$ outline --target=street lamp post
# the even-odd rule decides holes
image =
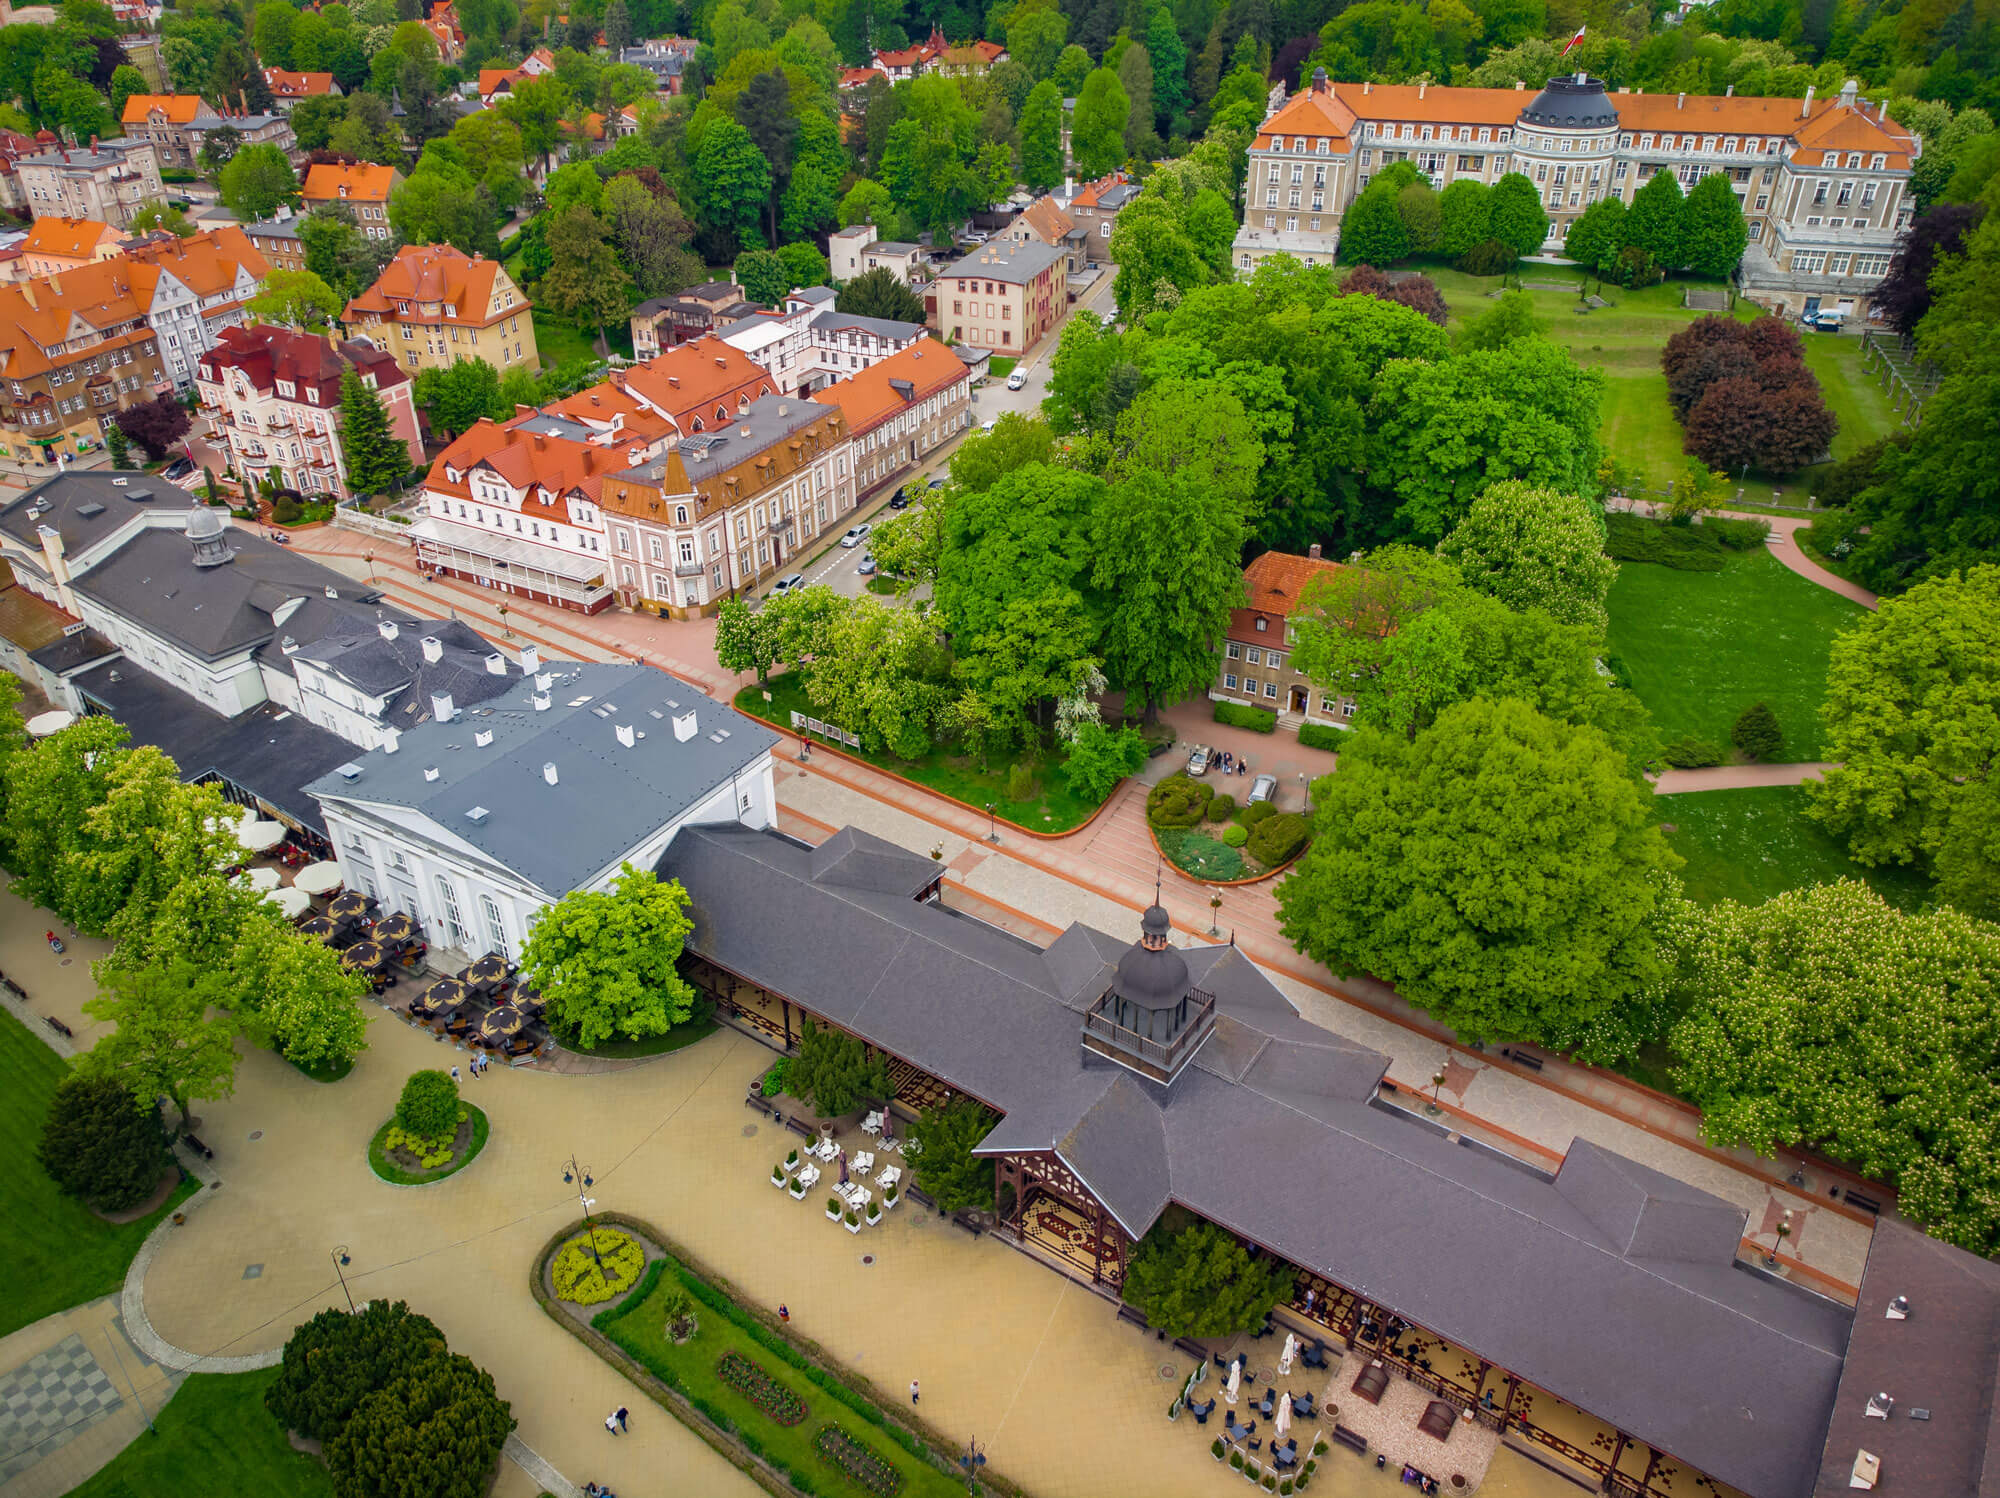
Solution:
[[[976,1439],[969,1439],[966,1449],[958,1458],[958,1463],[966,1475],[968,1493],[976,1493],[978,1472],[987,1464],[988,1456],[977,1447]]]
[[[591,1217],[591,1209],[596,1202],[586,1194],[594,1183],[588,1168],[579,1166],[573,1154],[565,1164],[563,1175],[564,1184],[575,1184],[578,1188],[578,1198],[584,1214],[586,1229],[590,1239],[593,1258],[601,1265],[601,1254],[595,1238],[594,1222]]]
[[[1776,1227],[1772,1249],[1764,1258],[1765,1267],[1775,1269],[1779,1263],[1779,1253],[1785,1240],[1792,1230],[1791,1225],[1793,1212],[1789,1208],[1783,1212],[1780,1222]]]
[[[1210,933],[1211,937],[1219,937],[1219,910],[1223,900],[1219,894],[1213,894],[1210,899],[1212,914]]]
[[[330,1256],[351,1313],[355,1312],[355,1307],[350,1290],[345,1281],[344,1268],[351,1262],[347,1246],[343,1244],[335,1247],[330,1251]]]
[[[1441,1087],[1447,1079],[1447,1073],[1442,1067],[1436,1071],[1431,1079],[1431,1084],[1433,1088],[1433,1098],[1427,1105],[1425,1110],[1428,1115],[1435,1116],[1441,1111]]]
[[[997,802],[987,802],[985,808],[989,814],[989,834],[988,841],[997,845],[1000,840],[997,833]]]

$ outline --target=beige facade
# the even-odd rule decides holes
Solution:
[[[1037,241],[1000,241],[989,243],[950,266],[924,290],[929,325],[955,342],[1012,356],[1028,351],[1056,324],[1067,310],[1067,251]]]
[[[1306,556],[1269,552],[1257,557],[1243,574],[1249,604],[1234,610],[1222,647],[1218,673],[1208,695],[1213,700],[1272,710],[1288,727],[1306,722],[1345,729],[1356,713],[1354,700],[1317,687],[1295,664],[1290,618],[1305,587],[1318,578],[1338,572],[1341,565],[1321,558],[1318,544]]]
[[[148,140],[100,141],[86,148],[56,146],[17,161],[16,170],[28,211],[37,217],[52,215],[97,220],[116,228],[125,228],[144,203],[164,197],[157,150]]]
[[[444,244],[403,247],[374,286],[348,304],[342,319],[349,336],[366,336],[393,355],[400,365],[413,374],[479,357],[503,373],[514,366],[537,369],[538,357],[529,302],[498,262],[468,255]]]

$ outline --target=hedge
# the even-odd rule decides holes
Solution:
[[[1212,797],[1207,806],[1207,819],[1211,821],[1221,821],[1232,816],[1237,808],[1233,795],[1224,793]]]
[[[1305,845],[1311,834],[1311,820],[1301,813],[1278,813],[1261,820],[1250,832],[1246,847],[1251,857],[1267,867],[1275,867],[1294,857]]]
[[[1665,743],[1660,750],[1661,759],[1669,766],[1681,769],[1696,769],[1720,765],[1724,758],[1723,750],[1709,741],[1690,736]]]
[[[1267,800],[1246,806],[1236,813],[1235,820],[1247,829],[1253,829],[1261,823],[1278,814],[1275,805]]]
[[[1607,540],[1606,551],[1614,560],[1658,563],[1678,570],[1719,571],[1725,564],[1725,543],[1710,526],[1678,526],[1622,512],[1606,514]]]
[[[1213,720],[1220,724],[1248,729],[1256,732],[1268,734],[1275,731],[1277,715],[1274,710],[1227,702],[1215,702]]]
[[[1156,827],[1183,828],[1196,826],[1205,819],[1207,808],[1213,793],[1208,785],[1180,771],[1160,781],[1149,793],[1147,800],[1147,814],[1149,822]]]
[[[1298,740],[1302,746],[1337,752],[1342,746],[1346,731],[1332,726],[1308,722],[1302,724],[1298,732]]]
[[[1738,551],[1753,550],[1765,544],[1771,532],[1771,524],[1766,520],[1753,518],[1735,519],[1711,516],[1700,521],[1700,529],[1715,536],[1723,545]]]

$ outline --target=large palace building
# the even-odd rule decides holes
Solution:
[[[1829,309],[1861,317],[1912,215],[1906,183],[1922,142],[1846,84],[1836,100],[1610,92],[1583,74],[1556,78],[1529,100],[1523,90],[1331,82],[1317,69],[1307,90],[1276,107],[1262,125],[1249,153],[1244,224],[1233,246],[1238,272],[1247,275],[1265,258],[1288,253],[1312,265],[1336,258],[1342,211],[1382,167],[1408,160],[1439,189],[1461,177],[1489,184],[1514,171],[1536,182],[1551,220],[1544,253],[1558,256],[1571,226],[1587,206],[1608,196],[1630,199],[1656,171],[1673,171],[1686,190],[1710,173],[1726,173],[1742,204],[1750,239],[1739,276],[1744,293],[1773,308],[1803,313]]]

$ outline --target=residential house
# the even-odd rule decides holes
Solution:
[[[148,323],[148,300],[138,284],[137,267],[121,258],[96,262],[56,276],[0,287],[0,454],[29,467],[55,467],[59,458],[93,451],[103,443],[102,420],[127,405],[173,389],[160,352],[160,337]]]
[[[991,349],[1011,357],[1029,351],[1067,311],[1067,256],[1065,250],[1037,242],[1001,241],[986,244],[950,266],[924,290],[929,325],[952,340]]]
[[[971,424],[971,383],[967,367],[952,350],[934,339],[927,338],[815,393],[813,399],[842,411],[852,444],[856,495],[863,498],[918,468],[939,446],[963,433]]]
[[[425,620],[380,605],[367,611],[335,605],[341,612],[336,623],[312,631],[314,638],[302,645],[294,638],[284,654],[294,680],[296,709],[311,722],[366,750],[381,747],[412,728],[434,719],[439,697],[447,697],[458,711],[474,710],[540,670],[538,651],[524,646],[516,663],[462,621]]]
[[[679,435],[692,435],[725,427],[738,418],[752,402],[777,392],[768,373],[739,351],[711,336],[680,345],[623,372],[624,389],[669,420]]]
[[[1490,183],[1512,171],[1535,182],[1550,220],[1544,254],[1559,255],[1569,229],[1591,204],[1612,196],[1628,202],[1656,172],[1671,171],[1686,190],[1713,172],[1726,175],[1745,213],[1749,243],[1738,278],[1745,292],[1769,307],[1795,313],[1835,310],[1862,317],[1912,215],[1907,178],[1923,144],[1848,82],[1836,99],[1718,96],[1613,92],[1583,74],[1559,76],[1531,97],[1524,90],[1332,83],[1317,69],[1308,88],[1269,114],[1250,147],[1245,219],[1232,252],[1240,275],[1281,252],[1315,264],[1335,261],[1343,210],[1382,167],[1406,160],[1440,190],[1456,179]]]
[[[1207,693],[1212,700],[1268,708],[1289,728],[1303,722],[1345,728],[1351,724],[1356,707],[1353,698],[1317,687],[1294,665],[1291,619],[1308,584],[1341,571],[1341,564],[1322,559],[1320,546],[1314,543],[1306,556],[1274,552],[1261,553],[1243,572],[1247,604],[1232,610],[1216,680]]]
[[[137,94],[126,99],[121,122],[127,138],[150,141],[163,168],[193,169],[210,132],[227,127],[239,134],[242,144],[273,143],[290,154],[296,143],[284,114],[227,113],[216,109],[197,94]],[[331,82],[331,74],[319,75]]]
[[[936,25],[923,43],[913,47],[888,51],[876,50],[872,55],[872,68],[893,82],[908,80],[923,74],[936,73],[948,76],[982,76],[991,66],[1008,58],[1007,48],[999,44],[981,39],[955,46],[947,41],[941,28]]]
[[[728,281],[699,284],[678,295],[652,298],[635,307],[630,325],[637,360],[644,361],[677,344],[703,336],[724,324],[749,315],[757,309],[744,299],[742,288]]]
[[[529,78],[551,75],[555,72],[554,56],[549,48],[536,48],[517,68],[481,69],[478,78],[478,92],[482,104],[490,105],[495,96],[511,93],[515,84]]]
[[[812,362],[808,324],[811,311],[786,312],[761,310],[715,330],[714,339],[738,351],[768,374],[781,395],[799,394],[810,378]]]
[[[455,64],[463,55],[465,39],[464,34],[452,20],[439,18],[435,15],[421,23],[438,46],[440,61],[447,65]]]
[[[298,232],[299,218],[282,206],[274,219],[243,225],[243,231],[252,245],[265,259],[272,270],[298,271],[306,268],[304,247]]]
[[[852,473],[852,446],[839,408],[771,394],[748,404],[729,422],[682,438],[653,461],[613,475],[603,483],[602,498],[618,597],[627,607],[684,618],[712,613],[722,601],[776,577],[810,551],[820,538],[844,526],[857,500]]]
[[[319,97],[339,96],[343,93],[331,72],[305,71],[292,71],[276,68],[265,68],[264,74],[278,110],[287,114],[300,100]]]
[[[97,220],[118,228],[125,228],[143,205],[164,197],[157,148],[145,139],[93,141],[89,148],[52,145],[32,155],[19,156],[14,162],[25,207],[35,217],[53,215]]]
[[[669,95],[680,95],[683,90],[686,64],[693,56],[700,43],[688,38],[670,37],[646,40],[622,50],[619,60],[625,64],[645,68],[654,75],[659,91]]]
[[[1073,186],[1067,178],[1056,204],[1083,233],[1086,244],[1085,260],[1112,261],[1110,238],[1118,213],[1139,195],[1140,187],[1121,170],[1098,179]]]
[[[478,255],[468,256],[448,245],[403,246],[370,289],[349,303],[342,316],[349,336],[366,336],[392,354],[412,375],[426,368],[442,368],[469,358],[480,358],[502,372],[517,365],[534,371],[538,357],[529,303],[500,263]]]
[[[49,275],[79,268],[94,261],[113,257],[119,253],[125,240],[124,232],[100,221],[50,216],[35,219],[21,248],[21,273],[16,279]]]
[[[309,167],[301,189],[302,212],[309,212],[322,205],[349,208],[365,236],[382,241],[390,238],[392,233],[388,221],[388,204],[391,193],[404,181],[401,173],[392,167],[365,162],[346,165],[316,163]]]
[[[417,918],[435,946],[466,954],[493,952],[518,957],[537,913],[568,893],[609,889],[627,865],[647,871],[686,828],[724,824],[760,828],[775,825],[773,732],[677,678],[643,665],[552,663],[474,710],[442,698],[430,721],[313,781],[306,789],[318,800],[347,886]]]
[[[1045,194],[1021,211],[999,234],[1003,240],[1021,243],[1038,243],[1061,249],[1067,258],[1067,275],[1073,277],[1081,275],[1094,251],[1089,232],[1058,205],[1052,195]]]
[[[829,256],[832,278],[837,284],[849,281],[870,270],[886,268],[907,284],[917,287],[927,278],[928,257],[921,246],[906,242],[876,240],[872,225],[860,224],[836,231],[829,238]]]
[[[20,181],[17,164],[21,158],[40,154],[47,148],[59,142],[53,132],[43,131],[32,137],[13,130],[0,129],[0,208],[28,218],[35,216]]]
[[[350,368],[375,392],[387,416],[391,433],[404,442],[411,467],[421,466],[423,450],[413,399],[413,378],[384,350],[364,341],[340,342],[328,336],[261,324],[227,329],[199,361],[199,388],[203,406],[215,416],[212,435],[222,437],[234,468],[258,480],[270,475],[281,487],[314,497],[348,498],[347,461],[342,447],[340,397],[343,370]]]
[[[199,356],[215,344],[223,330],[243,324],[246,302],[258,292],[271,267],[241,228],[233,226],[204,231],[184,239],[166,235],[128,244],[122,254],[158,339],[162,370],[179,390],[193,388]]]
[[[828,307],[815,312],[807,326],[810,336],[809,354],[814,364],[803,389],[809,392],[860,372],[928,337],[928,330],[922,324],[843,313]]]

